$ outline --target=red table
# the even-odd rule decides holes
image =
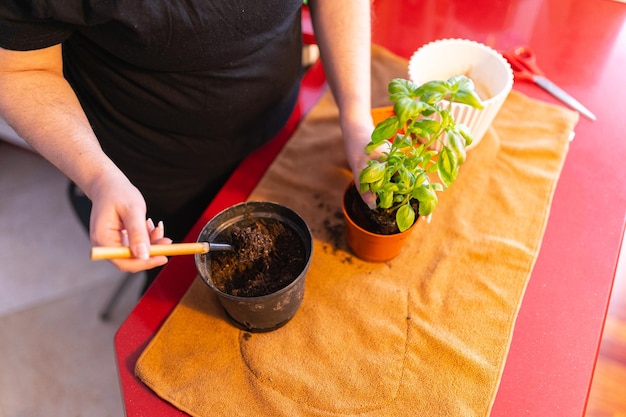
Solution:
[[[593,122],[581,117],[555,195],[543,245],[522,304],[501,383],[491,416],[583,416],[610,295],[624,230],[626,209],[626,149],[624,109],[626,103],[626,4],[608,0],[448,0],[375,0],[373,7],[373,41],[406,58],[423,43],[445,37],[461,37],[475,40],[501,50],[523,45],[532,47],[543,70],[551,79],[596,113],[597,121]],[[139,355],[186,291],[196,274],[192,257],[174,257],[117,332],[115,344],[125,407],[128,416],[181,416],[186,415],[157,397],[134,377],[133,369]],[[246,199],[256,182],[296,127],[301,117],[316,101],[324,87],[324,75],[317,64],[306,74],[298,108],[286,127],[270,144],[245,161],[196,224],[187,239],[193,241],[204,224],[221,209]],[[514,88],[534,98],[557,103],[555,99],[535,85],[517,83]]]

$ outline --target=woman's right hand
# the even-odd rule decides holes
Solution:
[[[167,263],[168,258],[164,256],[149,257],[149,245],[154,244],[171,244],[172,240],[164,236],[164,227],[161,221],[156,227],[152,219],[146,219],[146,206],[145,201],[139,190],[135,187],[123,175],[108,175],[100,178],[89,187],[89,195],[93,202],[90,223],[90,238],[93,246],[129,246],[133,257],[129,259],[119,259],[111,260],[120,270],[134,272],[154,268]]]

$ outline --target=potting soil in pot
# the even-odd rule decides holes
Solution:
[[[372,233],[384,235],[388,235],[400,233],[396,220],[396,212],[378,208],[374,210],[370,209],[364,202],[357,191],[356,186],[352,185],[348,189],[345,197],[346,201],[346,207],[354,222],[364,229]],[[411,204],[415,212],[418,213],[418,204],[417,200],[412,200]]]
[[[211,255],[211,268],[213,284],[221,291],[234,296],[245,297],[256,297],[273,293],[290,284],[301,272],[306,264],[305,250],[296,232],[287,225],[274,219],[254,218],[244,224],[240,223],[224,230],[217,239],[221,242],[226,242],[232,244],[235,250],[231,252],[216,252]]]

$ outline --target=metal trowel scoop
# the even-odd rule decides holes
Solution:
[[[178,243],[159,245],[150,245],[149,250],[150,256],[171,256],[180,255],[201,254],[213,251],[232,251],[234,247],[229,244],[220,243],[198,242],[193,243]],[[91,260],[120,259],[132,257],[130,248],[126,246],[121,246],[117,247],[93,247],[91,250]]]

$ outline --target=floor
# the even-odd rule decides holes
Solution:
[[[113,336],[137,300],[141,283],[139,279],[135,280],[115,310],[109,322],[103,322],[98,315],[123,274],[107,262],[93,262],[89,260],[89,241],[74,215],[65,196],[67,181],[53,166],[31,151],[0,141],[0,413],[0,417],[111,417],[124,415],[116,372]],[[602,362],[593,385],[592,403],[598,398],[618,395],[614,390],[625,385],[626,375],[618,382],[604,379]],[[596,407],[591,403],[592,416],[626,416],[624,409],[608,412],[606,407]],[[626,357],[626,343],[621,346],[617,355],[622,358]],[[626,278],[626,270],[619,273]]]
[[[51,165],[34,153],[0,141],[0,403],[0,417],[111,417],[124,415],[117,377],[113,344],[114,333],[133,307],[139,295],[141,282],[138,278],[125,294],[108,322],[100,321],[99,314],[123,274],[107,262],[92,262],[89,258],[89,240],[74,215],[66,197],[67,180]]]
[[[590,398],[585,417],[626,417],[626,262],[621,262],[614,285],[612,297],[605,326],[592,386],[590,394]],[[626,255],[621,258],[626,260]],[[625,253],[626,249],[621,252]]]

